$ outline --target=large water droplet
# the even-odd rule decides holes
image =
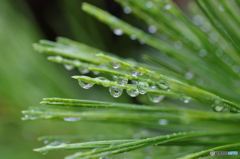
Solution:
[[[118,69],[121,65],[119,62],[115,61],[111,61],[109,62],[111,66],[115,69]]]
[[[126,91],[128,95],[132,97],[135,97],[140,94],[139,93],[138,89],[127,89]]]
[[[119,87],[115,86],[110,86],[109,89],[110,93],[113,97],[118,98],[120,95],[121,97],[121,95],[123,91],[123,89]]]
[[[64,65],[64,66],[68,71],[69,69],[69,71],[74,69],[74,66],[70,65]]]
[[[81,67],[78,68],[78,69],[81,74],[86,74],[90,72],[89,69]]]
[[[129,7],[124,7],[123,11],[124,11],[125,14],[130,14],[131,12],[131,8]]]
[[[120,76],[118,77],[117,77],[116,81],[119,85],[123,86],[127,85],[128,81],[128,79],[126,77]]]
[[[149,84],[148,83],[144,81],[140,81],[139,83],[138,81],[137,87],[140,94],[145,94],[149,88]]]
[[[123,34],[123,31],[120,29],[114,29],[114,31],[113,31],[115,35],[118,35],[119,36]]]
[[[79,117],[64,117],[64,119],[63,117],[64,121],[78,121],[82,119]]]
[[[87,89],[91,88],[94,84],[95,83],[90,83],[85,81],[79,80],[78,81],[79,84],[82,88]]]
[[[152,93],[149,93],[147,94],[150,101],[154,103],[158,103],[163,100],[165,96],[163,95],[156,94]]]

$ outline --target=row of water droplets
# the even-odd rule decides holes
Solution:
[[[148,90],[151,89],[157,90],[158,88],[155,86],[149,86],[148,82],[147,82],[143,80],[141,81],[131,81],[132,83],[133,84],[137,86],[137,88],[135,89],[126,89],[127,94],[132,97],[135,97],[139,95],[139,94],[143,94],[147,93]],[[110,94],[114,97],[117,98],[121,96],[124,89],[118,86],[110,86],[109,89]],[[117,83],[121,86],[126,86],[128,83],[128,79],[124,76],[113,76],[113,81]],[[164,97],[163,95],[148,93],[149,100],[155,103],[157,103],[161,101]],[[82,80],[78,80],[79,85],[83,88],[86,89],[92,88],[91,87],[95,84],[93,83],[87,82]],[[143,74],[134,67],[133,67],[129,69],[129,74],[130,72],[131,76],[136,77]],[[120,68],[121,64],[117,61],[109,61],[110,65],[115,69],[116,69]],[[95,79],[106,81],[107,84],[108,79],[104,77],[98,77]],[[167,84],[166,83],[162,83],[162,86],[165,87],[160,89],[165,89],[169,87],[165,85]],[[108,87],[108,85],[105,85],[105,87]],[[103,85],[104,87],[104,82]]]
[[[240,111],[235,108],[236,107],[231,106],[225,102],[220,99],[212,99],[213,101],[212,105],[210,106],[212,106],[212,110],[218,112],[228,112],[232,111],[234,112],[238,112]]]

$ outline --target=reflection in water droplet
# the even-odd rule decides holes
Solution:
[[[150,101],[154,103],[158,103],[163,100],[165,96],[163,95],[156,94],[152,93],[149,93],[147,94]]]
[[[79,80],[78,81],[79,84],[82,88],[87,89],[91,88],[94,84],[95,83],[90,83],[85,81]]]
[[[168,124],[168,120],[166,119],[160,119],[158,122],[159,125],[167,125]]]
[[[128,81],[128,79],[126,77],[120,76],[116,79],[116,81],[119,85],[123,86],[127,85]]]
[[[123,31],[120,29],[114,29],[114,31],[113,31],[115,35],[118,35],[119,36],[123,34]]]
[[[128,95],[132,97],[135,97],[140,94],[139,93],[138,89],[127,89],[126,91]]]
[[[111,61],[109,62],[111,66],[115,69],[117,69],[121,66],[119,62],[115,61]]]
[[[110,86],[109,89],[110,93],[113,97],[118,98],[120,95],[121,97],[121,95],[123,91],[123,89],[119,87],[115,86]]]
[[[64,117],[64,119],[63,117],[64,121],[78,121],[82,119],[79,117]]]
[[[145,94],[149,88],[149,84],[148,83],[144,81],[140,81],[139,83],[138,81],[137,88],[140,94]]]
[[[148,31],[151,33],[155,33],[157,30],[156,26],[151,25],[151,26],[148,27]]]
[[[73,70],[74,68],[74,66],[70,65],[64,65],[64,67],[68,70]]]
[[[131,12],[131,8],[129,7],[124,7],[123,11],[124,11],[125,14],[130,14]]]

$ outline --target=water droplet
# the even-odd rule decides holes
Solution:
[[[149,0],[146,4],[147,9],[148,8],[151,8],[153,5],[154,4],[150,1]]]
[[[73,70],[74,68],[74,66],[70,65],[64,65],[64,67],[68,70]]]
[[[140,94],[139,93],[138,89],[127,89],[126,91],[128,95],[132,97],[135,97]]]
[[[219,5],[219,7],[218,7],[220,11],[224,11],[226,9],[222,6],[224,5]]]
[[[118,35],[119,36],[123,34],[123,31],[120,29],[114,29],[114,31],[113,31],[115,35]]]
[[[182,42],[178,41],[174,43],[174,47],[177,49],[181,49],[182,47]]]
[[[191,97],[189,96],[184,95],[186,94],[181,94],[180,99],[181,100],[185,103],[189,103],[189,102],[191,99]]]
[[[240,66],[236,65],[235,64],[232,68],[235,73],[236,73],[240,72]]]
[[[145,44],[145,41],[141,39],[140,41],[139,39],[139,43],[142,45]]]
[[[132,40],[136,40],[137,37],[135,35],[131,35],[130,38]]]
[[[215,56],[221,57],[223,55],[223,51],[219,49],[217,50],[216,50],[215,54],[217,55]]]
[[[203,32],[207,32],[211,30],[211,25],[207,22],[203,22],[200,27]]]
[[[86,74],[90,72],[89,69],[81,67],[78,68],[78,69],[81,74]]]
[[[42,141],[45,143],[43,144],[48,144],[50,142],[47,140]]]
[[[119,85],[123,86],[127,85],[128,81],[128,79],[126,77],[120,76],[118,77],[117,77],[116,81]]]
[[[223,111],[225,107],[220,105],[212,105],[212,109],[217,112],[222,112]]]
[[[94,75],[98,75],[100,73],[97,71],[92,71]]]
[[[118,69],[121,65],[119,62],[115,61],[111,61],[109,62],[111,66],[115,69]]]
[[[123,91],[123,89],[119,87],[115,86],[110,86],[109,89],[110,93],[113,97],[118,98],[120,95],[121,97],[121,95]]]
[[[195,17],[194,15],[193,22],[195,25],[200,25],[203,21],[203,20],[202,16],[198,15],[196,15]]]
[[[205,49],[201,49],[199,52],[199,56],[203,57],[207,56],[207,51]]]
[[[217,112],[229,111],[230,106],[222,101],[221,99],[214,99],[214,101],[212,105],[212,109]]]
[[[82,88],[87,89],[91,88],[94,84],[95,83],[90,83],[85,81],[79,80],[78,81],[79,84]]]
[[[172,5],[169,4],[165,5],[165,9],[169,10],[170,8],[171,10],[171,6]]]
[[[113,75],[112,78],[113,76],[113,81],[116,81],[118,77],[119,76]]]
[[[130,14],[131,12],[131,8],[129,7],[124,7],[123,11],[124,11],[125,14]]]
[[[188,79],[192,79],[194,77],[193,73],[189,72],[188,71],[185,75],[185,78]]]
[[[217,42],[219,37],[218,34],[217,34],[213,32],[214,33],[210,33],[209,36],[209,41],[212,43],[216,43]]]
[[[144,81],[140,81],[139,83],[138,81],[137,88],[140,94],[145,94],[149,88],[149,84],[148,83]]]
[[[154,103],[158,103],[163,100],[165,96],[163,95],[156,94],[152,93],[149,93],[147,94],[150,101]]]
[[[64,121],[78,121],[82,119],[79,117],[64,117],[64,119],[63,117]]]
[[[151,26],[148,27],[148,31],[151,33],[155,33],[157,30],[156,26],[151,25]]]
[[[167,125],[168,124],[168,120],[166,119],[160,119],[158,122],[159,125]]]
[[[164,80],[160,80],[158,85],[160,89],[164,89],[164,90],[169,88],[169,83],[168,82]]]

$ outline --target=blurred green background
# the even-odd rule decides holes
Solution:
[[[111,29],[81,11],[81,0],[55,0],[37,0],[33,1],[29,0],[16,1],[12,0],[0,0],[0,67],[1,69],[0,82],[0,150],[1,158],[8,159],[37,158],[61,158],[70,152],[54,152],[44,156],[43,155],[32,151],[32,149],[43,145],[43,143],[37,141],[37,137],[44,135],[97,135],[102,134],[106,135],[117,134],[133,134],[132,129],[127,126],[117,126],[112,124],[90,123],[73,123],[57,121],[21,121],[22,116],[21,111],[26,109],[30,106],[36,106],[45,97],[58,97],[73,98],[90,99],[106,101],[116,101],[114,98],[109,95],[108,90],[101,87],[96,86],[89,90],[83,90],[74,79],[70,79],[71,75],[79,74],[76,70],[68,71],[61,65],[54,64],[46,60],[46,56],[36,52],[32,48],[32,44],[42,39],[54,40],[58,36],[62,36],[85,43],[91,46],[115,53],[123,57],[130,57],[139,59],[140,55],[136,54],[141,48],[139,42],[130,40],[126,35],[118,37],[112,33]],[[89,0],[87,2],[107,10],[111,13],[125,20],[137,25],[142,22],[128,15],[124,14],[121,7],[112,1],[108,0],[103,1]],[[135,102],[124,94],[117,101],[119,102]]]

